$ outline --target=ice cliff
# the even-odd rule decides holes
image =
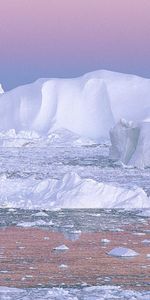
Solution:
[[[6,131],[14,128],[17,132],[22,131],[35,131],[42,135],[46,135],[48,132],[63,128],[67,129],[79,135],[99,141],[103,138],[108,138],[110,128],[123,117],[128,121],[132,120],[135,122],[139,122],[146,118],[150,118],[150,80],[135,76],[100,70],[86,74],[78,78],[68,79],[40,79],[31,84],[21,86],[3,94],[0,97],[0,131]]]

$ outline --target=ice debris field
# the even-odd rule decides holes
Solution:
[[[68,79],[40,79],[33,83],[18,87],[5,93],[0,85],[0,142],[1,160],[0,169],[1,173],[0,182],[0,207],[38,208],[43,209],[66,208],[124,208],[128,209],[137,208],[150,208],[150,200],[145,181],[149,182],[150,152],[150,80],[132,75],[122,74],[102,70],[86,74],[78,78]],[[34,162],[35,148],[47,148],[51,157],[51,165],[47,154],[45,158],[45,168],[51,170],[39,178],[35,174],[37,170],[25,176],[24,171],[27,167],[25,159],[23,166],[18,157],[14,164],[12,159],[10,170],[5,169],[11,153],[3,155],[3,149],[14,148],[20,148],[19,156],[24,151],[25,155],[29,157],[28,164],[29,170]],[[137,178],[130,176],[131,186],[119,183],[117,177],[124,172],[125,167],[127,178],[131,168],[137,172]],[[105,151],[102,160],[97,160],[95,165],[95,152],[97,156],[101,145]],[[73,150],[77,160],[66,162],[66,157],[71,157]],[[39,165],[43,151],[39,151],[38,161]],[[90,152],[90,163],[86,162]],[[57,156],[57,166],[53,163]],[[118,176],[115,169],[118,163]],[[78,157],[78,148],[80,152],[80,161]],[[60,154],[58,148],[64,149]],[[93,159],[91,155],[91,149],[93,149]],[[112,162],[108,169],[108,161]]]

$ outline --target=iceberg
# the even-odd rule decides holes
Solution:
[[[109,155],[111,159],[120,161],[127,165],[130,165],[141,168],[148,167],[150,166],[150,119],[143,120],[143,121],[137,124],[134,124],[134,122],[128,122],[125,120],[121,119],[110,131],[110,136],[111,144],[110,151]]]
[[[150,119],[143,120],[140,125],[140,133],[136,149],[130,161],[130,164],[139,168],[150,167]]]
[[[0,207],[32,209],[43,209],[52,210],[56,208],[69,208],[73,209],[90,208],[120,208],[131,209],[136,208],[141,209],[150,207],[150,200],[142,188],[138,188],[128,189],[96,181],[89,178],[81,178],[78,174],[71,172],[72,173],[67,173],[60,179],[51,179],[37,180],[31,177],[27,179],[14,179],[0,178]]]
[[[123,74],[102,70],[85,74],[79,78],[65,79],[40,79],[33,83],[23,86],[18,87],[8,92],[1,94],[0,99],[0,131],[4,132],[14,128],[16,133],[21,131],[36,132],[41,135],[47,135],[56,130],[63,128],[68,130],[83,137],[92,139],[98,142],[108,138],[110,128],[123,117],[126,121],[132,120],[135,122],[139,122],[150,117],[150,104],[149,100],[150,94],[150,80],[132,75]]]
[[[123,163],[127,165],[136,149],[139,137],[140,132],[140,128],[137,126],[132,123],[134,122],[127,122],[126,120],[122,119],[110,130],[110,138],[111,142],[110,153],[110,158],[114,160],[119,160],[123,162]]]

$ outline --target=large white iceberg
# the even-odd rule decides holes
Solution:
[[[33,83],[16,88],[12,91],[6,92],[0,96],[0,131],[6,131],[13,128],[17,131],[36,131],[43,135],[60,128],[64,128],[85,137],[91,138],[97,141],[108,137],[110,128],[121,118],[128,120],[139,121],[150,117],[150,80],[135,76],[105,71],[102,70],[89,73],[78,78],[68,79],[40,79]]]
[[[59,180],[54,179],[36,180],[32,178],[21,180],[23,179],[9,179],[2,177],[0,181],[0,207],[16,207],[28,209],[43,209],[66,208],[124,208],[128,209],[137,208],[150,208],[150,199],[141,188],[128,189],[95,181],[91,179],[82,179],[77,173],[67,173]]]

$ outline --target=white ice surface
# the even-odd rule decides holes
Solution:
[[[150,200],[142,188],[128,189],[104,183],[98,182],[92,179],[83,179],[77,174],[72,172],[70,173],[66,173],[60,180],[54,179],[36,180],[31,177],[27,179],[7,179],[4,175],[0,179],[0,207],[9,207],[31,209],[43,209],[66,208],[124,208],[128,209],[137,208],[150,208]]]
[[[0,131],[6,131],[14,128],[16,132],[23,131],[35,131],[43,135],[60,128],[64,128],[82,136],[98,141],[109,136],[109,130],[114,123],[118,122],[120,118],[136,121],[140,121],[150,117],[150,80],[131,75],[116,73],[102,70],[89,73],[78,78],[70,79],[40,79],[33,83],[23,86],[14,89],[1,95],[0,100]]]
[[[123,290],[119,287],[113,286],[94,286],[90,287],[85,287],[81,289],[73,288],[40,288],[21,289],[4,287],[0,287],[0,299],[3,300],[14,300],[18,299],[25,300],[46,300],[44,299],[51,300],[87,300],[142,300],[149,300],[150,298],[150,292],[143,292],[145,291],[140,292],[129,290]]]

